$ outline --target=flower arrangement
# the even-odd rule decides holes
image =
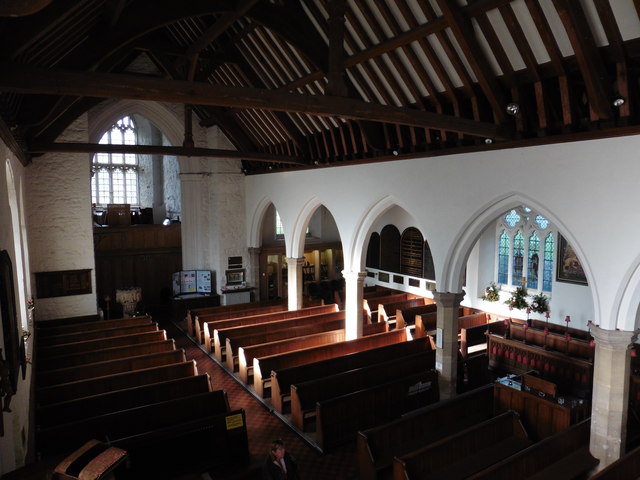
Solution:
[[[481,298],[486,301],[490,302],[494,302],[499,301],[499,294],[500,290],[498,286],[497,286],[495,282],[491,282],[490,285],[485,288],[485,293]]]
[[[548,298],[544,294],[540,293],[539,294],[533,295],[530,307],[533,312],[540,313],[546,313],[549,311],[549,307]]]
[[[526,299],[527,295],[527,290],[525,286],[517,287],[515,291],[513,291],[511,295],[504,303],[508,305],[510,309],[525,309],[529,307],[529,304]]]

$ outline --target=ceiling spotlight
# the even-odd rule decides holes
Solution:
[[[616,107],[620,107],[625,104],[625,99],[621,97],[618,97],[614,99],[613,104]]]
[[[512,102],[506,106],[506,113],[513,116],[519,113],[520,108],[519,104]]]
[[[493,141],[491,138],[485,138],[485,144],[490,145],[494,142]]]

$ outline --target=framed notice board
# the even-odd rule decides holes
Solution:
[[[45,298],[87,294],[92,293],[90,269],[84,269],[80,270],[72,270],[45,272],[35,272],[36,284],[37,298]]]

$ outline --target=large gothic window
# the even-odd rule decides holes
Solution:
[[[139,206],[138,176],[139,168],[137,154],[107,153],[98,153],[94,155],[92,166],[92,203],[99,206],[105,206],[109,204],[129,204],[133,206]],[[100,144],[123,145],[137,145],[136,125],[131,117],[125,116],[116,122],[102,137],[99,142]]]
[[[524,285],[530,289],[551,292],[554,267],[555,233],[552,229],[549,221],[544,217],[533,212],[530,208],[523,206],[508,212],[498,221],[496,233],[497,255],[497,282],[504,285],[519,286]]]

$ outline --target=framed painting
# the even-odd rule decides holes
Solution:
[[[558,249],[556,263],[556,280],[563,282],[587,285],[586,275],[585,274],[581,264],[574,250],[564,237],[560,234],[558,234]]]

